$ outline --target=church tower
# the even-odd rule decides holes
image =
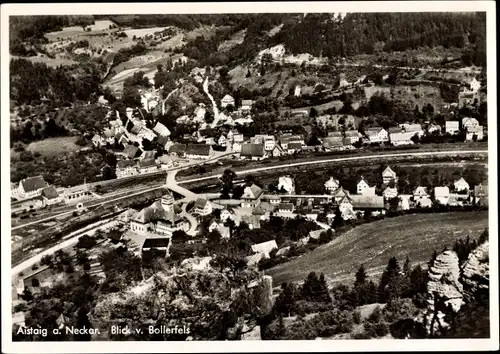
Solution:
[[[161,197],[161,205],[166,212],[173,212],[174,210],[173,205],[174,207],[174,198],[170,191]]]

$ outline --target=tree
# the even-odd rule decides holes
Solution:
[[[94,247],[92,246],[96,245],[96,239],[87,235],[82,235],[84,236],[79,237],[78,242],[75,247],[80,248],[84,248],[88,249]]]
[[[318,116],[318,111],[315,109],[317,108],[311,107],[309,115],[309,117],[313,118]]]
[[[273,310],[274,314],[282,314],[288,317],[292,314],[298,296],[298,292],[293,283],[282,283],[282,291],[276,300]]]
[[[303,298],[309,301],[322,302],[331,302],[331,300],[325,278],[322,272],[319,279],[315,272],[311,272],[306,279],[301,289],[301,294]]]
[[[234,184],[234,180],[236,177],[236,173],[230,169],[226,169],[223,173],[221,177],[221,197],[223,196],[227,198],[228,198],[230,193],[233,192]]]
[[[378,297],[379,302],[384,303],[389,302],[392,300],[401,296],[402,286],[402,279],[400,274],[401,270],[397,260],[394,256],[389,261],[386,268],[383,273],[379,285]]]

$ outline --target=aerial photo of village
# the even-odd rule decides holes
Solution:
[[[141,341],[490,338],[488,204],[488,138],[485,12],[359,13],[286,13],[10,16],[9,20],[11,276],[13,341]]]

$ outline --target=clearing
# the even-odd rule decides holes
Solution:
[[[451,246],[457,239],[469,236],[475,239],[488,227],[488,211],[478,211],[476,212],[462,212],[406,215],[382,220],[359,226],[347,232],[330,242],[298,258],[270,269],[265,273],[272,276],[276,285],[287,282],[304,280],[310,272],[324,273],[330,283],[351,283],[354,279],[354,275],[360,265],[364,264],[369,276],[377,279],[383,271],[390,257],[395,256],[400,262],[404,262],[404,258],[408,255],[413,264],[426,263],[430,258],[434,250],[439,252],[446,246]]]
[[[76,151],[83,148],[75,144],[77,137],[72,136],[70,137],[61,137],[51,138],[33,142],[28,145],[26,149],[33,153],[38,152],[43,156],[54,156],[64,154],[71,152]]]

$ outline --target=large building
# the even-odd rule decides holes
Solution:
[[[20,180],[18,188],[17,195],[20,200],[33,198],[42,195],[42,190],[48,186],[47,182],[44,180],[43,176],[39,175],[40,176],[30,177]]]

